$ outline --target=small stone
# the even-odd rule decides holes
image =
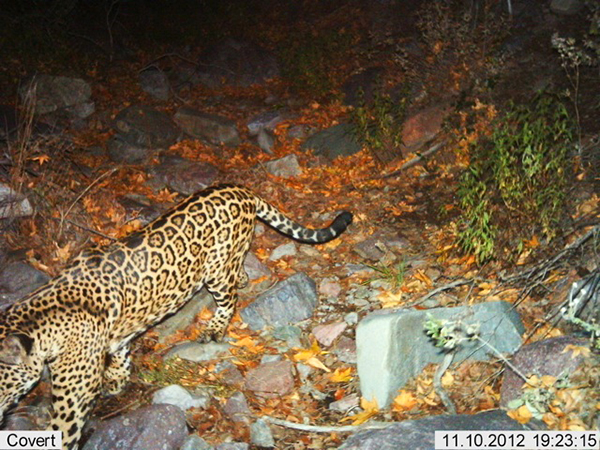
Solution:
[[[153,404],[168,404],[176,406],[180,408],[184,411],[191,408],[200,408],[204,409],[208,405],[209,399],[207,395],[193,395],[184,388],[178,385],[170,385],[155,392],[153,396]]]
[[[346,329],[347,325],[345,322],[338,322],[330,324],[324,325],[319,325],[313,328],[312,332],[318,342],[325,347],[329,347],[341,334]]]
[[[292,154],[281,158],[264,163],[266,170],[272,175],[284,178],[292,178],[303,174],[296,155]]]
[[[215,371],[221,378],[226,384],[235,385],[240,385],[244,383],[244,379],[240,371],[235,364],[228,360],[217,363],[215,367]]]
[[[269,426],[263,418],[259,419],[250,426],[250,433],[251,443],[259,447],[275,447],[275,442],[271,431]]]
[[[250,417],[252,413],[249,407],[246,399],[243,393],[239,391],[235,393],[227,400],[223,409],[225,413],[235,422],[250,423]]]
[[[202,438],[196,434],[192,434],[187,437],[179,450],[210,450],[214,448],[209,444]]]
[[[176,357],[194,362],[208,361],[217,358],[218,355],[227,352],[231,348],[231,344],[223,343],[211,342],[204,344],[196,342],[185,342],[175,346],[165,355],[165,359]]]
[[[342,288],[340,284],[337,280],[337,278],[327,278],[322,280],[319,286],[319,293],[325,296],[337,298],[341,292]]]
[[[357,394],[350,394],[337,401],[330,403],[328,408],[331,410],[336,411],[344,412],[345,413],[359,406],[359,398]]]
[[[276,261],[284,257],[289,256],[293,256],[297,254],[297,250],[295,242],[289,242],[279,246],[274,249],[269,259],[271,261]]]
[[[356,312],[350,312],[344,316],[344,321],[349,325],[354,325],[358,323],[358,313]]]
[[[357,364],[357,357],[356,344],[355,340],[345,336],[342,336],[338,341],[334,349],[334,353],[338,358],[339,360],[348,364]]]
[[[284,340],[291,347],[298,347],[298,348],[302,346],[300,339],[302,331],[299,327],[291,325],[287,325],[278,327],[273,330],[272,335],[275,339]]]
[[[291,361],[286,360],[274,362],[265,363],[249,371],[246,376],[246,388],[255,392],[256,395],[266,398],[273,398],[285,395],[290,392],[294,388],[293,365]]]

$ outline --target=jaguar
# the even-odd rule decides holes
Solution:
[[[82,429],[99,394],[117,394],[126,384],[131,372],[130,345],[132,340],[168,315],[177,311],[204,285],[214,298],[216,309],[199,340],[203,342],[222,339],[234,312],[238,290],[249,282],[242,264],[251,244],[257,218],[291,238],[304,243],[325,243],[339,236],[352,223],[352,214],[343,210],[329,226],[321,229],[308,229],[286,217],[276,208],[246,188],[232,185],[210,187],[194,194],[138,231],[110,244],[85,250],[60,274],[32,293],[10,306],[0,318],[0,417],[38,382],[45,366],[49,369],[52,388],[52,409],[50,429],[62,432],[64,449],[77,449]]]

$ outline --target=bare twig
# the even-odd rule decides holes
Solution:
[[[263,419],[275,425],[298,430],[303,431],[319,433],[330,433],[335,432],[339,433],[348,432],[354,432],[367,429],[381,429],[386,428],[394,424],[396,422],[385,422],[369,421],[359,425],[335,426],[319,426],[315,425],[301,424],[271,417],[269,416],[262,416]]]
[[[462,280],[458,280],[440,287],[434,289],[425,295],[421,297],[417,300],[405,306],[408,307],[412,307],[418,305],[422,303],[441,292],[452,289],[458,286],[469,284],[474,282],[474,280],[468,280],[464,279]]]
[[[582,245],[594,235],[600,234],[600,225],[597,225],[572,243],[559,252],[553,257],[531,267],[519,273],[504,278],[500,273],[500,280],[505,283],[511,283],[523,279],[532,279],[535,281],[540,281],[544,279],[549,271],[552,270],[559,261],[567,256]]]
[[[65,213],[61,213],[61,221],[59,229],[62,231],[63,223],[66,219],[66,218],[70,213],[72,209],[79,200],[95,185],[105,178],[113,174],[113,173],[119,169],[116,167],[105,172],[98,177],[80,193],[80,195],[74,200]]]
[[[69,219],[57,218],[53,218],[54,220],[62,222],[61,223],[61,228],[64,222],[66,222],[74,226],[84,230],[88,232],[99,236],[112,241],[116,241],[119,240],[115,238],[93,229]]]
[[[423,153],[419,153],[413,158],[405,163],[398,169],[388,174],[376,176],[377,177],[370,178],[370,180],[379,179],[384,179],[392,177],[398,175],[403,171],[407,169],[425,161],[430,156],[437,152],[445,143],[445,141],[441,141],[431,147]]]
[[[444,357],[442,364],[438,367],[434,375],[433,382],[434,389],[437,395],[439,396],[447,410],[451,414],[456,414],[456,408],[454,404],[445,390],[442,385],[441,379],[443,375],[447,370],[450,366],[456,353],[452,351],[447,353]]]

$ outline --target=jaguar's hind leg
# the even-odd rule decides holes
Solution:
[[[105,370],[103,374],[103,392],[110,395],[115,395],[122,391],[122,390],[129,380],[131,372],[131,360],[129,354],[129,347],[125,346],[113,354],[107,355],[107,361]]]
[[[212,295],[217,306],[213,316],[199,339],[200,342],[221,341],[234,314],[237,300],[237,293],[236,288],[237,282],[234,280],[219,284],[213,284],[207,283],[206,288]]]

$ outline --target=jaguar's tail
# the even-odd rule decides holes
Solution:
[[[279,210],[262,199],[257,196],[257,214],[258,218],[277,230],[282,233],[298,241],[306,243],[324,243],[334,239],[344,232],[351,223],[353,218],[352,213],[345,211],[341,212],[328,227],[320,229],[313,229],[307,228],[284,216]]]

